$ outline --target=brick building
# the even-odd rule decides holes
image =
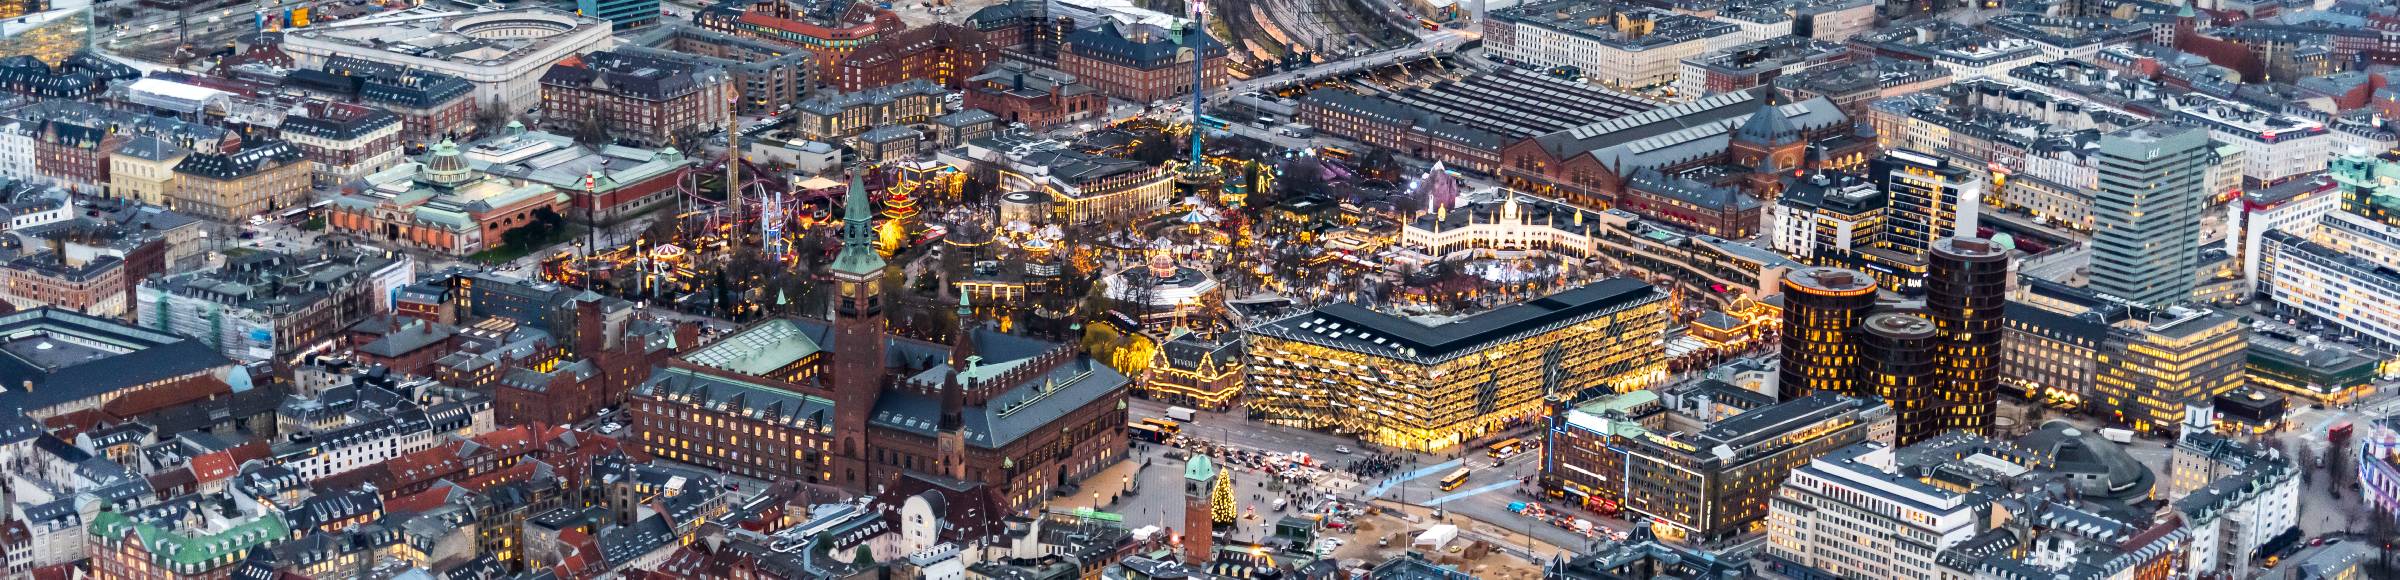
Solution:
[[[44,252],[19,257],[6,263],[6,267],[0,270],[0,297],[18,310],[50,306],[98,316],[118,316],[126,313],[125,261],[112,255],[84,258],[56,252]]]
[[[670,20],[622,37],[618,52],[676,60],[719,67],[729,72],[740,98],[739,109],[744,115],[769,113],[805,98],[811,88],[812,53],[782,44],[702,28],[676,20]]]
[[[997,55],[998,49],[977,30],[948,23],[938,23],[889,35],[841,57],[827,72],[829,84],[840,91],[858,91],[914,79],[926,79],[951,89],[963,88],[969,77],[980,73]]]
[[[403,122],[397,114],[375,107],[310,99],[285,116],[278,134],[315,163],[314,183],[318,186],[336,186],[359,178],[388,166],[400,158],[400,144]]]
[[[1143,103],[1187,95],[1193,91],[1192,58],[1201,58],[1202,86],[1213,89],[1226,85],[1226,46],[1204,32],[1171,30],[1148,24],[1124,24],[1111,20],[1098,26],[1078,30],[1066,36],[1058,58],[1060,68],[1108,96]]]
[[[422,143],[444,136],[463,135],[472,130],[478,106],[470,96],[474,87],[466,81],[457,77],[422,71],[409,70],[392,74],[366,77],[362,82],[358,97],[361,103],[381,107],[402,117],[402,139]]]
[[[821,70],[837,63],[842,56],[908,26],[895,13],[870,2],[810,2],[803,0],[757,0],[745,7],[735,2],[720,3],[700,11],[693,19],[705,29],[772,41],[805,49],[815,55],[817,67]]]
[[[461,148],[446,140],[435,146],[424,162],[402,164],[365,177],[365,189],[336,196],[327,211],[327,222],[332,228],[367,240],[461,256],[500,246],[506,232],[534,223],[536,213],[546,209],[564,214],[568,197],[552,186],[536,183],[517,184],[472,169]]]
[[[1625,201],[1631,180],[1646,171],[1733,186],[1762,199],[1772,199],[1782,186],[1776,178],[1796,170],[1824,168],[1826,163],[1863,157],[1860,152],[1874,148],[1872,140],[1856,135],[1849,117],[1823,97],[1790,103],[1769,87],[1714,95],[1635,116],[1608,120],[1514,142],[1501,150],[1501,178],[1508,186],[1590,207],[1615,208]],[[1658,204],[1630,203],[1626,208],[1640,212],[1660,208]],[[1697,223],[1704,220],[1687,215],[1675,219]],[[1821,153],[1808,155],[1811,144]],[[1669,214],[1643,214],[1663,219]]]
[[[553,129],[572,131],[595,121],[616,139],[651,146],[667,145],[684,136],[726,127],[733,95],[729,77],[723,69],[701,63],[685,62],[621,52],[602,51],[569,58],[555,65],[541,79],[543,107],[555,113],[546,119]]]
[[[1024,123],[1031,131],[1045,131],[1054,126],[1092,119],[1103,115],[1107,106],[1107,97],[1073,76],[1062,71],[1013,62],[1002,62],[967,80],[963,100],[965,108],[989,111],[1006,123]]]
[[[849,188],[841,251],[831,267],[839,292],[832,320],[775,318],[676,358],[637,388],[628,406],[642,451],[751,477],[789,478],[864,492],[893,482],[912,471],[990,486],[1012,512],[1029,508],[1124,458],[1127,378],[1077,352],[1073,345],[1042,342],[969,322],[945,344],[889,335],[877,286],[887,268],[872,248],[874,235],[864,186],[854,178]]]
[[[620,300],[575,299],[570,307],[576,328],[567,360],[536,361],[534,366],[513,366],[502,372],[492,384],[494,396],[494,422],[503,425],[564,425],[593,417],[602,410],[625,403],[636,386],[649,379],[651,370],[663,364],[681,348],[689,348],[698,344],[697,326],[671,325],[631,316],[633,304]]]

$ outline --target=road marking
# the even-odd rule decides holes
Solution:
[[[1517,481],[1502,481],[1462,491],[1417,504],[1426,507],[1435,507],[1444,503],[1456,501],[1477,495],[1506,488],[1517,484]]]
[[[1455,468],[1465,462],[1464,457],[1421,468],[1378,483],[1367,492],[1366,497],[1380,497],[1400,484]]]

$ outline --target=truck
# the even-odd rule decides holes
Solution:
[[[2121,444],[2130,444],[2133,439],[2133,433],[2129,430],[2117,428],[2103,428],[2098,431],[2101,436],[2107,440]]]
[[[1305,124],[1293,124],[1285,126],[1284,132],[1288,136],[1299,138],[1313,138],[1316,134],[1315,128]]]
[[[1166,416],[1170,419],[1181,422],[1193,422],[1197,410],[1184,407],[1177,406],[1166,409]]]

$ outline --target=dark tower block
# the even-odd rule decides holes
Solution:
[[[1869,316],[1860,329],[1860,378],[1871,394],[1882,397],[1894,411],[1896,428],[1893,446],[1906,446],[1938,433],[1939,412],[1943,408],[1935,393],[1935,324],[1921,316],[1899,313],[1883,313]]]
[[[1856,271],[1834,268],[1811,268],[1787,275],[1782,282],[1785,301],[1778,384],[1779,399],[1788,401],[1819,392],[1831,392],[1849,395],[1861,394],[1857,374],[1857,329],[1875,303],[1877,286],[1873,279]]]
[[[863,461],[867,421],[882,388],[886,372],[885,351],[887,328],[881,308],[882,286],[886,265],[875,249],[871,202],[862,183],[863,170],[853,172],[845,201],[840,250],[831,267],[837,291],[832,319],[835,346],[829,380],[836,402],[837,464],[833,470],[834,480],[851,489],[860,489],[866,476]]]
[[[2009,267],[2006,250],[1983,238],[1952,237],[1939,240],[1931,247],[1925,284],[1927,312],[1940,334],[1936,347],[1937,375],[1936,391],[1944,406],[1940,428],[1989,435],[1994,421],[1994,398],[1998,385]]]

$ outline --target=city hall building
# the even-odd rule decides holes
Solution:
[[[1440,451],[1541,419],[1549,399],[1577,400],[1587,393],[1619,393],[1643,388],[1663,377],[1666,293],[1635,279],[1613,279],[1432,326],[1350,304],[1334,304],[1262,325],[1250,334],[1250,408],[1270,422],[1354,434],[1376,444],[1418,451]]]

